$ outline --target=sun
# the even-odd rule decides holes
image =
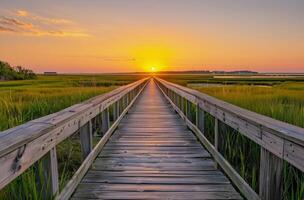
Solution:
[[[151,72],[156,72],[156,68],[155,67],[151,67]]]

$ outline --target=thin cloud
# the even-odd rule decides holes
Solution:
[[[134,62],[137,60],[134,58],[104,58],[104,61],[115,62]]]
[[[43,16],[40,16],[33,13],[27,12],[29,11],[21,10],[17,10],[14,14],[17,16],[26,18],[37,21],[37,22],[46,24],[63,25],[71,25],[75,23],[71,21],[72,20],[57,18],[51,18]]]
[[[16,30],[9,28],[1,26],[0,27],[0,32],[16,32]]]
[[[16,13],[17,16],[22,16],[23,17],[28,16],[28,12],[24,10],[17,10]]]
[[[86,58],[102,60],[108,62],[135,62],[136,60],[136,58],[132,57],[110,57],[106,56],[90,55],[73,55],[71,56],[67,56],[70,58]]]
[[[16,10],[12,15],[8,16],[0,16],[0,32],[4,33],[6,32],[34,36],[43,36],[66,37],[89,37],[90,35],[85,31],[76,26],[76,23],[66,19],[52,18],[41,16],[39,16],[24,10]]]
[[[33,28],[33,24],[21,21],[20,20],[8,17],[2,16],[0,19],[0,24],[10,26],[14,26],[28,28]]]

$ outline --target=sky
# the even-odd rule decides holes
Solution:
[[[261,72],[304,72],[304,0],[154,0],[92,0],[88,1],[36,0],[0,0],[0,60],[8,62],[13,65],[21,65],[32,69],[36,72],[55,71],[62,73],[99,73],[144,71],[179,70],[249,70]]]

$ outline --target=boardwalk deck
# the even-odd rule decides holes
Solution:
[[[184,122],[175,112],[161,94],[153,80],[146,87],[142,94],[126,116],[122,121],[113,135],[103,149],[77,188],[71,199],[243,199],[235,190],[225,175],[214,167],[215,163],[210,155],[187,128]]]

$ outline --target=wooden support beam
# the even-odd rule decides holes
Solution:
[[[123,98],[123,108],[122,106],[123,110],[122,108],[123,111],[126,107],[127,105],[127,101],[126,96],[127,95],[123,96],[122,100]]]
[[[110,126],[109,110],[109,108],[106,108],[102,113],[102,133],[105,134],[109,128]]]
[[[176,106],[178,102],[177,96],[173,91],[172,94],[172,101]]]
[[[180,101],[181,105],[180,106],[181,110],[183,113],[184,115],[185,113],[184,103],[185,99],[184,98],[180,96]]]
[[[196,125],[199,130],[203,133],[204,133],[204,121],[205,115],[204,111],[200,108],[198,104],[197,103],[196,110]]]
[[[89,122],[84,125],[84,126],[80,128],[80,139],[82,155],[83,161],[91,151],[93,146],[92,141],[92,123],[90,120]]]
[[[188,99],[185,99],[186,103],[186,115],[189,120],[192,121],[191,114],[191,102],[189,101],[186,100]]]
[[[127,93],[126,96],[126,106],[128,106],[130,101],[130,93]]]
[[[114,121],[116,121],[120,114],[119,111],[119,101],[116,101],[113,106],[113,115]]]
[[[178,99],[178,106],[180,109],[181,111],[182,109],[182,97],[176,94],[176,95]]]
[[[218,150],[219,134],[218,120],[219,119],[215,118],[214,129],[214,147],[217,152]],[[215,167],[217,170],[218,166],[217,162],[215,162],[215,163]]]
[[[44,176],[39,178],[39,181],[43,181],[38,183],[38,190],[41,191],[43,197],[41,198],[46,199],[52,199],[59,191],[59,190],[58,167],[56,149],[56,147],[54,147],[41,159],[41,163],[42,169],[41,173],[36,174]],[[39,164],[35,166],[39,167]]]
[[[283,160],[279,158],[270,152],[265,149],[266,148],[261,147],[260,164],[259,195],[262,200],[273,200],[282,199],[283,195],[282,181],[283,165]]]

